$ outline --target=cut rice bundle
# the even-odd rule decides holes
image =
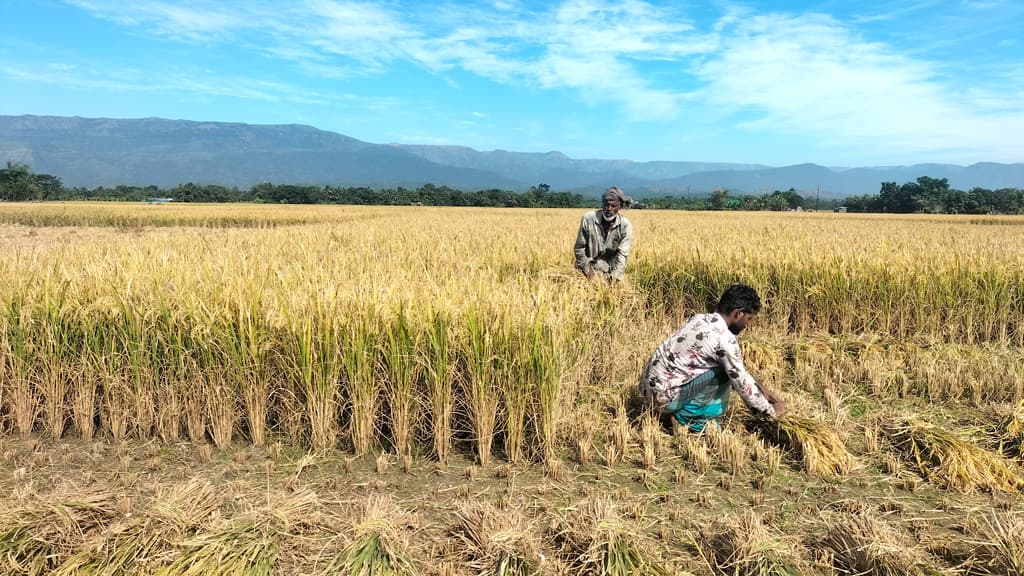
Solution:
[[[864,513],[832,515],[825,519],[826,533],[821,543],[838,574],[846,576],[872,575],[877,576],[929,576],[940,573],[931,566],[927,555],[899,531],[872,514]]]
[[[778,418],[756,417],[750,419],[751,427],[760,433],[769,441],[796,454],[802,463],[803,469],[809,474],[821,477],[842,477],[847,475],[855,468],[856,460],[847,449],[844,441],[835,430],[826,424],[813,418],[791,415],[785,415]]]
[[[1024,489],[1024,478],[1011,462],[999,455],[959,438],[951,432],[917,418],[897,416],[886,420],[882,427],[892,445],[907,462],[911,464],[922,477],[945,488],[963,493],[970,493],[976,490],[989,491],[999,491],[1015,494]]]
[[[0,573],[32,576],[49,574],[86,539],[109,525],[117,515],[114,493],[103,491],[93,491],[73,495],[51,494],[48,502],[34,501],[24,506],[6,510],[0,513]]]
[[[270,499],[265,508],[252,511],[225,523],[216,529],[185,540],[177,545],[180,549],[171,562],[155,572],[156,576],[227,576],[231,575],[252,576],[269,576],[273,571],[284,538],[292,526],[308,522],[309,518],[315,517],[314,508],[317,503],[315,493],[308,491],[300,491],[291,494],[279,495]]]
[[[749,511],[739,517],[724,521],[718,527],[708,530],[702,530],[697,542],[702,557],[715,574],[726,576],[741,574],[753,576],[797,576],[801,574],[799,556],[792,545],[779,536],[771,533],[757,513]]]
[[[537,573],[539,555],[536,545],[531,537],[526,520],[518,510],[510,509],[499,511],[493,505],[471,502],[462,506],[456,513],[458,524],[454,530],[464,548],[464,561],[479,574],[492,574],[496,576],[529,576]]]
[[[152,572],[163,554],[172,547],[173,543],[189,536],[209,518],[222,503],[213,485],[207,482],[195,480],[175,487],[165,494],[158,496],[149,514],[145,516],[137,516],[120,523],[101,535],[98,541],[75,554],[65,562],[54,572],[55,576],[72,576],[78,574],[91,574],[99,576],[114,576],[131,572]]]
[[[585,574],[599,576],[664,576],[668,573],[653,560],[647,550],[642,547],[643,538],[624,523],[613,502],[606,497],[585,501],[568,514],[557,529],[556,539],[561,543],[563,556],[575,574]]]
[[[408,517],[408,513],[398,507],[390,497],[379,495],[372,495],[366,502],[360,522],[354,526],[355,539],[338,554],[321,573],[326,574],[342,574],[356,576],[413,576],[416,572],[408,554],[408,540],[399,528],[401,520]]]

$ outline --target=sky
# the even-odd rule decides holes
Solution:
[[[1024,162],[1024,0],[983,0],[688,2],[569,0],[559,2],[266,0],[230,1],[0,0],[0,114],[132,118],[150,117],[257,124],[303,124],[376,143],[460,145],[483,151],[560,152],[574,158],[752,163],[780,166],[811,162],[831,166],[882,166],[927,163]]]

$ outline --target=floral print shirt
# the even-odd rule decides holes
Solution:
[[[623,278],[628,257],[630,253],[633,233],[631,222],[620,214],[616,215],[615,220],[611,222],[606,231],[602,223],[602,210],[588,212],[582,217],[574,249],[576,267],[585,273],[592,268],[602,271],[607,271],[612,278],[619,280]]]
[[[643,396],[654,399],[661,407],[689,396],[686,385],[698,376],[718,367],[723,369],[732,387],[751,409],[773,415],[774,408],[764,395],[754,378],[747,372],[743,364],[742,353],[735,335],[730,332],[724,318],[717,313],[697,314],[662,343],[654,352],[646,367],[640,383],[640,391]]]

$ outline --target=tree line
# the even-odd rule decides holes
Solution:
[[[594,201],[576,193],[552,191],[547,184],[540,184],[520,193],[495,189],[468,192],[445,186],[426,184],[415,189],[398,186],[394,188],[346,187],[262,183],[246,189],[216,185],[188,183],[169,188],[153,186],[75,187],[66,189],[57,176],[33,173],[27,165],[8,162],[6,168],[0,169],[0,201],[54,201],[65,200],[138,201],[168,198],[178,202],[224,203],[247,202],[306,204],[406,205],[546,208],[585,208],[594,206]],[[731,195],[728,190],[719,189],[706,196],[667,196],[647,198],[635,204],[634,208],[701,210],[781,211],[803,209],[833,210],[842,207],[852,212],[983,214],[1024,214],[1024,190],[1013,188],[994,190],[975,188],[967,192],[951,189],[947,180],[922,176],[915,181],[899,185],[894,182],[882,182],[879,194],[851,196],[841,200],[832,199],[824,201],[803,196],[793,189],[756,195]]]
[[[879,194],[873,195],[852,196],[845,199],[844,204],[849,211],[864,212],[912,213],[979,214],[1024,214],[1024,190],[1013,188],[1007,188],[992,190],[976,187],[968,191],[962,191],[950,188],[946,178],[938,179],[922,176],[915,181],[899,185],[894,182],[883,182]]]

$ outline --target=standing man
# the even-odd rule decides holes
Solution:
[[[631,250],[632,236],[632,226],[628,219],[618,213],[621,208],[629,205],[633,201],[617,187],[609,187],[602,197],[602,209],[586,213],[582,218],[574,248],[576,267],[589,279],[596,276],[613,281],[621,281],[624,275],[626,263]]]
[[[671,414],[677,422],[693,431],[702,431],[707,423],[714,421],[725,413],[729,400],[730,388],[736,391],[750,409],[776,418],[786,411],[784,403],[776,396],[756,382],[744,367],[741,350],[736,337],[746,327],[748,322],[761,308],[760,298],[752,287],[735,283],[722,294],[715,313],[697,314],[657,347],[646,366],[640,380],[639,393],[666,414]]]

